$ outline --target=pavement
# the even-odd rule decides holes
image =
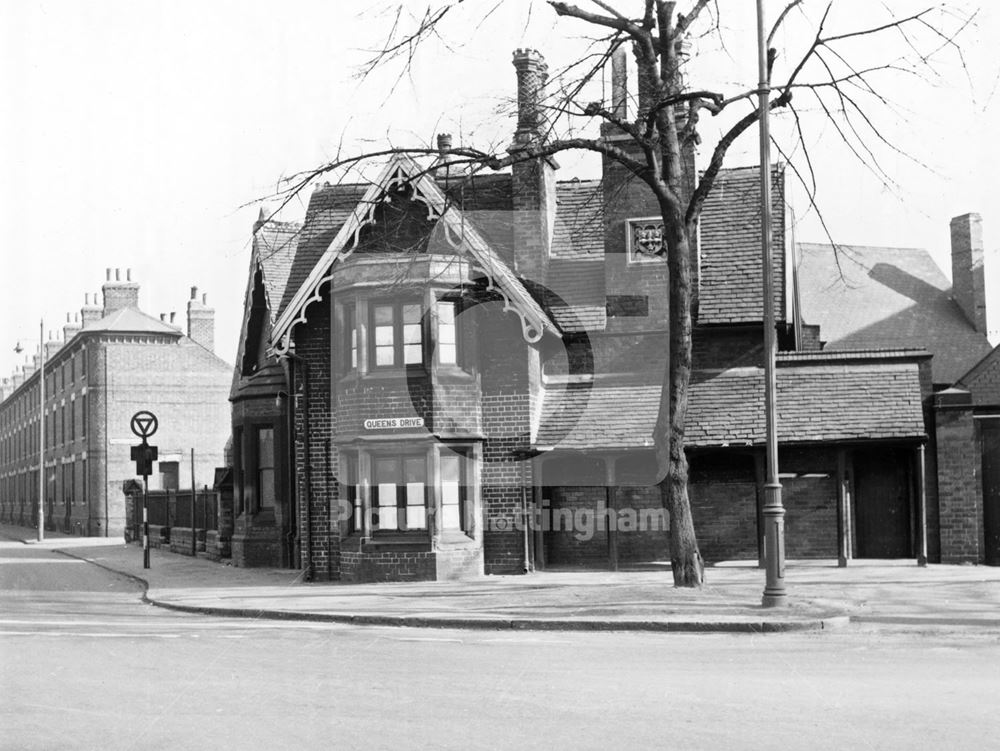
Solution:
[[[615,630],[756,633],[827,629],[855,622],[931,628],[940,626],[1000,628],[1000,567],[931,564],[920,568],[912,560],[854,561],[842,569],[832,560],[787,561],[785,576],[790,605],[779,608],[760,607],[765,573],[752,561],[729,561],[706,568],[706,585],[699,590],[674,589],[668,565],[627,571],[550,570],[519,576],[485,576],[466,581],[364,584],[306,583],[298,570],[239,567],[153,548],[150,552],[150,569],[143,569],[141,547],[114,539],[75,537],[48,531],[40,544],[31,529],[0,524],[0,537],[81,559],[141,582],[145,601],[164,608],[215,615],[416,627],[559,630]]]

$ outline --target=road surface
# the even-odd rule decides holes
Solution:
[[[136,583],[58,553],[0,541],[0,749],[512,748],[521,749],[703,748],[814,749],[875,748],[994,748],[1000,737],[1000,632],[954,628],[922,632],[853,626],[830,632],[758,636],[628,633],[476,632],[360,627],[329,624],[222,618],[178,613],[143,604]]]

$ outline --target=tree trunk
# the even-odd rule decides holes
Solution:
[[[664,233],[667,239],[670,307],[669,357],[661,392],[661,403],[654,437],[657,448],[661,496],[670,516],[670,547],[673,578],[675,587],[699,587],[703,584],[704,568],[696,538],[688,491],[688,464],[685,453],[685,427],[692,362],[691,280],[688,236],[681,216],[664,207]]]

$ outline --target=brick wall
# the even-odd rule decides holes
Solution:
[[[333,449],[334,419],[331,402],[331,312],[329,285],[324,285],[320,300],[311,304],[308,310],[308,323],[295,328],[295,352],[302,362],[294,362],[295,475],[300,549],[300,565],[312,579],[321,581],[340,578],[340,530],[331,517],[331,509],[336,509],[339,492],[336,478],[338,473],[337,454]],[[308,369],[307,389],[303,388],[301,373],[303,362]],[[306,424],[304,407],[308,404],[308,439],[305,432]]]
[[[704,560],[709,563],[735,559],[756,559],[758,554],[756,503],[756,486],[752,478],[739,480],[731,477],[718,482],[693,482],[689,484],[689,495],[699,548]]]
[[[971,406],[965,409],[939,409],[936,414],[936,438],[940,527],[940,550],[942,563],[980,562],[983,554],[983,519],[980,456]]]
[[[517,453],[529,447],[532,400],[529,383],[527,346],[523,340],[518,320],[513,315],[491,315],[482,317],[480,324],[481,337],[480,354],[482,393],[483,456],[481,476],[484,517],[484,565],[487,574],[503,574],[524,573],[523,533],[515,530],[522,513],[522,481],[532,482],[530,463],[520,458]]]

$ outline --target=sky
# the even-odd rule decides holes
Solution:
[[[257,201],[272,194],[282,179],[342,154],[395,145],[427,145],[438,132],[451,132],[458,144],[502,143],[514,131],[509,104],[514,91],[513,48],[541,49],[554,72],[579,57],[586,25],[557,18],[545,3],[522,0],[468,2],[449,16],[439,39],[421,48],[406,74],[390,65],[361,80],[357,73],[392,26],[393,14],[373,2],[222,0],[7,0],[0,5],[0,88],[5,114],[0,120],[0,162],[3,172],[0,218],[0,375],[8,376],[26,357],[12,352],[17,342],[33,353],[42,318],[48,330],[58,330],[84,303],[84,293],[99,293],[107,268],[129,269],[140,286],[140,307],[154,316],[174,310],[182,321],[192,285],[216,309],[216,351],[230,363],[235,358]],[[878,125],[900,153],[884,147],[877,153],[893,184],[887,187],[841,148],[836,133],[803,105],[825,223],[837,242],[928,248],[949,277],[948,226],[949,217],[972,211],[983,215],[993,309],[1000,315],[1000,214],[993,188],[999,159],[1000,105],[995,39],[1000,38],[1000,12],[986,7],[961,39],[965,66],[947,48],[937,77],[885,79],[894,109]],[[721,33],[696,41],[697,82],[709,81],[728,94],[752,89],[756,75],[751,2],[726,11]],[[792,19],[777,43],[791,55],[810,37],[806,30],[826,3],[807,2],[808,14]],[[825,242],[825,232],[799,195],[797,240]],[[847,1],[838,5],[840,28],[865,26],[871,4]],[[596,177],[594,159],[561,158],[560,178]],[[756,135],[748,133],[734,147],[728,165],[756,162]],[[281,219],[301,218],[308,191],[283,209]],[[787,117],[774,125],[778,137],[789,134]],[[706,120],[703,139],[711,144],[714,124]],[[784,3],[767,0],[767,13],[775,15]],[[884,52],[903,42],[897,37],[875,51]],[[912,11],[915,2],[897,2],[902,11]]]

